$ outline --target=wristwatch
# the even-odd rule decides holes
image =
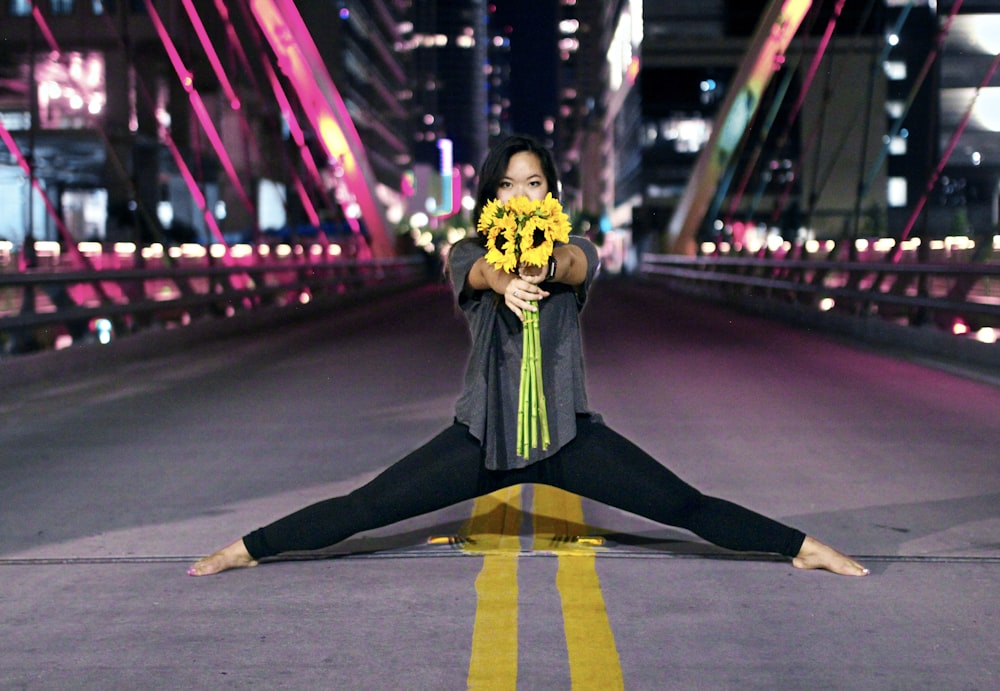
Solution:
[[[557,262],[554,255],[550,255],[548,261],[548,268],[547,273],[546,280],[553,280],[556,274],[557,266]]]

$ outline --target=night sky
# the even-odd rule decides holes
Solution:
[[[514,131],[542,137],[543,133],[542,124],[545,117],[556,114],[557,105],[556,82],[557,56],[557,3],[540,0],[495,0],[496,12],[494,16],[498,25],[510,27],[509,35],[511,47],[511,121]]]

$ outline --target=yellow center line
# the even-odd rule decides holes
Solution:
[[[619,658],[596,571],[595,549],[592,542],[575,539],[589,534],[590,529],[583,521],[581,497],[549,486],[535,485],[533,504],[533,550],[555,552],[558,558],[556,581],[561,600],[572,688],[624,689]],[[518,666],[518,606],[517,561],[520,553],[521,487],[512,487],[477,499],[471,516],[461,530],[463,550],[484,555],[484,563],[475,585],[478,599],[467,684],[469,689],[516,689]]]
[[[578,496],[550,486],[540,485],[535,487],[532,510],[535,537],[533,549],[556,552],[558,559],[556,582],[561,600],[572,688],[624,689],[620,660],[608,617],[596,568],[595,548],[588,543],[578,542],[573,538],[588,535],[589,529],[583,521],[582,501]]]
[[[518,666],[518,603],[517,562],[520,551],[521,501],[520,485],[477,498],[472,515],[463,527],[461,534],[465,539],[462,544],[464,551],[484,554],[484,564],[476,580],[477,606],[467,684],[469,689],[516,689]]]

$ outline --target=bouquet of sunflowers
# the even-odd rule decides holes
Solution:
[[[531,200],[522,196],[512,198],[505,205],[495,198],[486,204],[479,218],[477,230],[486,237],[486,261],[499,270],[515,274],[522,265],[546,267],[556,242],[569,242],[570,223],[558,200],[548,193],[543,200]],[[522,361],[518,413],[517,454],[527,459],[531,450],[537,448],[546,449],[550,442],[541,366],[541,354],[538,311],[526,311],[523,325]]]

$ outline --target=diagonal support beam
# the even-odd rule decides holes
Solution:
[[[394,247],[386,228],[383,209],[374,195],[377,181],[358,133],[345,104],[336,87],[303,20],[292,0],[250,0],[253,14],[278,58],[280,67],[294,87],[303,108],[329,157],[339,162],[345,172],[345,181],[361,210],[363,219],[369,232],[372,251],[377,256],[390,256],[394,254]]]
[[[771,0],[758,25],[745,57],[717,117],[709,142],[701,151],[685,190],[668,226],[669,253],[695,255],[697,232],[704,221],[721,179],[745,139],[748,125],[752,122],[759,107],[763,93],[770,81],[780,60],[812,4],[812,0]]]

